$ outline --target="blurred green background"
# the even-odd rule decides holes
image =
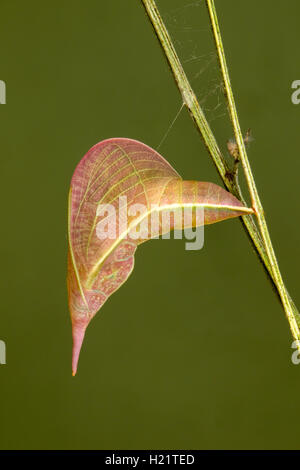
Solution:
[[[1,295],[0,338],[7,344],[7,364],[0,366],[0,448],[5,449],[132,449],[299,448],[298,424],[300,416],[300,367],[291,363],[291,335],[284,314],[238,220],[228,221],[205,228],[205,248],[197,252],[184,250],[184,240],[152,240],[137,250],[135,270],[125,285],[111,297],[88,329],[76,378],[71,377],[71,330],[66,295],[67,201],[69,182],[77,163],[91,146],[108,137],[131,137],[157,148],[181,105],[179,94],[140,0],[28,2],[1,0],[1,56],[0,79],[7,83],[7,104],[0,107],[1,188],[2,192]],[[254,138],[249,153],[283,275],[295,301],[300,307],[299,280],[299,129],[300,107],[291,103],[291,82],[299,78],[299,0],[290,0],[286,6],[269,0],[216,1],[243,131],[251,127]],[[223,150],[232,133],[221,89],[221,82],[204,1],[162,0],[157,2],[188,74]],[[185,108],[158,149],[184,178],[221,182]]]

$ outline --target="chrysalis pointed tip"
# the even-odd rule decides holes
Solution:
[[[73,324],[73,341],[72,362],[72,376],[76,375],[79,357],[83,341],[85,335],[86,325],[80,324]]]

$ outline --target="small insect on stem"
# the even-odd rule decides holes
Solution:
[[[234,159],[234,160],[238,162],[239,160],[239,153],[238,146],[235,139],[229,139],[231,140],[227,141],[227,148],[229,153]],[[251,135],[251,129],[249,128],[246,133],[244,140],[245,145],[248,145],[253,139]]]
[[[234,158],[235,162],[238,162],[239,160],[239,153],[238,146],[235,140],[236,139],[229,139],[231,140],[227,141],[227,148],[230,155]]]
[[[238,169],[238,165],[240,160],[239,157],[239,153],[238,146],[235,139],[230,139],[227,143],[227,149],[230,155],[233,157],[234,161],[234,165],[232,171],[228,172],[226,176],[232,180],[237,177]],[[250,143],[253,139],[251,135],[251,129],[249,128],[246,133],[244,138],[244,142],[246,146]]]

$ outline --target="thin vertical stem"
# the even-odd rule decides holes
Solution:
[[[247,183],[252,202],[253,209],[255,210],[261,235],[273,273],[275,283],[278,289],[290,326],[293,335],[295,339],[299,339],[300,335],[299,328],[285,287],[283,281],[272,244],[267,225],[262,204],[260,199],[247,155],[245,145],[240,126],[226,61],[225,53],[219,26],[214,0],[206,0],[214,37],[226,93],[228,102],[229,111],[239,151],[239,158],[241,162]]]

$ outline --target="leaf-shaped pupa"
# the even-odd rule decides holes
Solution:
[[[72,371],[75,376],[80,351],[86,328],[93,317],[111,294],[115,292],[126,280],[132,271],[134,263],[134,255],[137,245],[166,231],[160,219],[155,233],[141,235],[136,238],[130,236],[143,221],[155,212],[159,214],[171,208],[200,207],[204,208],[204,223],[209,224],[253,212],[231,194],[222,188],[212,183],[192,181],[184,181],[164,158],[145,144],[127,138],[113,138],[101,142],[92,147],[78,164],[72,178],[69,196],[69,218],[68,231],[69,243],[68,266],[68,292],[73,334],[73,346]],[[101,239],[97,230],[99,222],[108,224],[112,219],[116,219],[112,236]],[[129,211],[134,204],[139,204],[139,214],[135,214]],[[193,216],[189,225],[194,227],[198,223]],[[176,227],[173,219],[168,230]],[[126,198],[126,207],[122,204]]]

